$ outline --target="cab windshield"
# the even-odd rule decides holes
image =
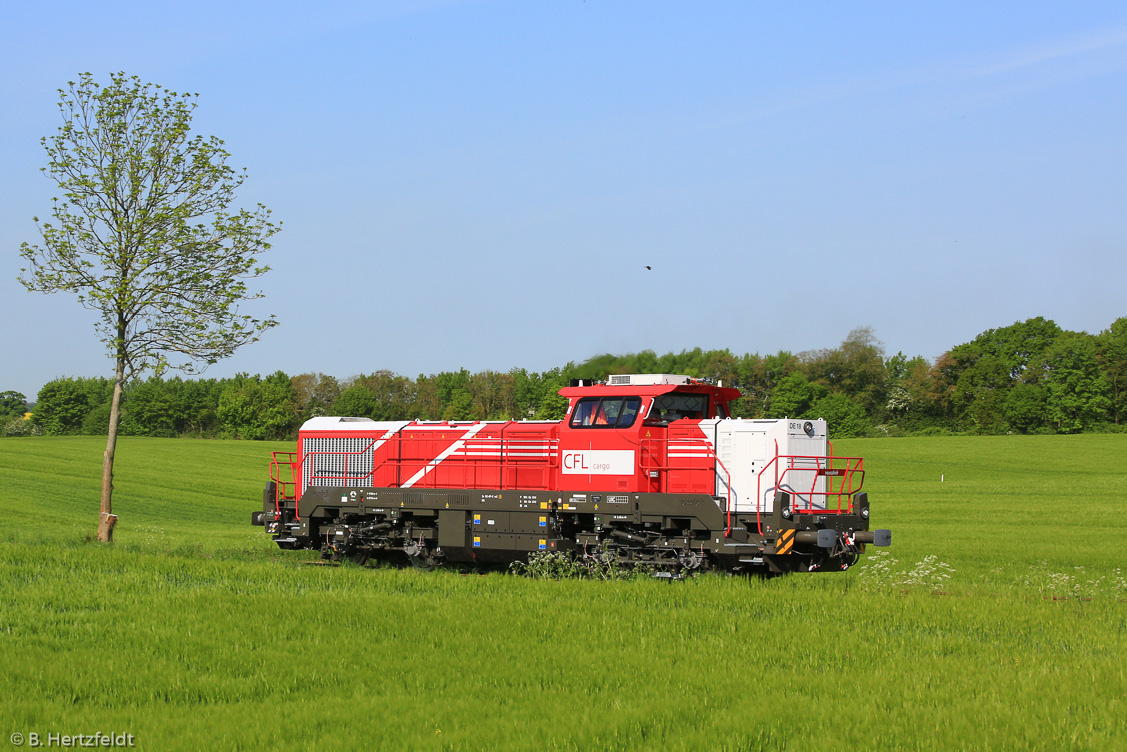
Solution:
[[[574,428],[625,428],[634,424],[641,406],[641,399],[637,397],[602,397],[600,398],[585,398],[578,401],[570,420],[570,426]]]

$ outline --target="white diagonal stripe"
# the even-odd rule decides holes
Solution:
[[[430,461],[412,477],[401,486],[404,488],[410,488],[449,456],[465,446],[467,440],[471,439],[474,435],[487,426],[486,422],[480,422],[470,427],[469,431],[460,439],[453,443],[436,457]]]

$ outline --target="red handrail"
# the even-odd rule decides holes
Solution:
[[[404,466],[424,473],[412,487],[438,487],[437,481],[427,479],[436,477],[431,471],[439,466],[438,458],[403,457],[402,447],[404,442],[417,441],[414,437],[397,436],[375,439],[361,449],[350,451],[328,450],[314,450],[306,452],[296,461],[297,452],[276,452],[271,467],[271,477],[278,485],[280,498],[295,499],[297,471],[312,457],[326,455],[344,458],[344,467],[320,471],[303,478],[303,485],[308,486],[312,480],[372,481],[376,474],[390,467],[395,468],[395,480],[391,487],[399,487],[403,484]],[[460,468],[463,487],[474,487],[480,473],[491,470],[497,474],[500,489],[504,490],[515,483],[515,470],[540,466],[546,476],[539,485],[523,486],[537,490],[550,490],[547,476],[558,463],[558,439],[549,437],[502,437],[470,437],[464,440],[476,453],[471,456],[462,455],[443,458],[446,469]],[[390,443],[394,445],[393,456],[383,458],[360,476],[348,472],[351,458],[369,455],[376,443]],[[279,475],[279,456],[287,456],[293,481],[281,481]],[[530,448],[543,450],[535,456],[525,456],[519,450]],[[283,489],[293,487],[293,493],[285,494]]]
[[[677,470],[707,472],[708,468],[700,465],[698,460],[714,461],[713,474],[713,488],[717,479],[721,478],[719,471],[723,471],[723,478],[726,494],[724,509],[727,521],[726,536],[730,535],[731,525],[731,474],[716,454],[712,445],[707,439],[688,437],[667,437],[663,438],[646,438],[642,440],[639,467],[646,475],[651,470],[664,471],[668,472]],[[688,459],[697,460],[699,464],[673,464],[668,455],[668,444],[672,442],[676,442],[679,449],[704,449],[707,450]],[[658,455],[651,449],[647,452],[647,445],[666,443],[665,464],[661,465]],[[645,461],[648,454],[652,462]],[[667,490],[659,486],[659,491]]]
[[[769,490],[778,491],[787,474],[793,471],[797,473],[808,472],[814,473],[810,488],[806,493],[808,497],[808,506],[791,508],[794,513],[843,514],[852,513],[852,496],[863,488],[864,476],[863,457],[834,457],[831,443],[829,456],[809,455],[778,455],[778,441],[775,441],[776,452],[774,457],[766,463],[757,476],[756,513],[758,532],[762,536],[763,475],[770,468],[774,467],[774,484]],[[822,507],[813,507],[814,497],[826,497],[827,503]],[[817,491],[817,485],[820,478],[826,479],[829,490]],[[795,460],[812,461],[814,465],[796,466]],[[828,502],[831,496],[836,497],[836,509],[831,509]],[[832,478],[841,478],[839,487],[834,491]],[[780,460],[788,460],[780,475]],[[791,493],[792,498],[802,499],[802,493]],[[853,484],[854,476],[860,474],[855,488]],[[842,497],[846,498],[846,508],[842,508]],[[844,463],[844,466],[834,467],[835,462]]]
[[[271,455],[270,478],[275,484],[275,501],[276,511],[279,511],[279,502],[283,500],[294,500],[296,496],[296,476],[293,459],[298,453],[290,451],[273,451]],[[290,473],[290,480],[283,480],[281,476],[281,468],[282,464],[288,465]],[[284,462],[279,462],[279,458],[285,456],[290,458]],[[286,493],[289,487],[290,492]]]

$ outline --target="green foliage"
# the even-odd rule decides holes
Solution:
[[[871,433],[872,427],[869,417],[863,407],[851,397],[843,393],[835,393],[819,398],[808,411],[808,415],[812,417],[823,418],[827,421],[830,439],[861,437]]]
[[[1110,420],[1119,425],[1127,412],[1127,317],[1122,317],[1113,322],[1110,327],[1099,334],[1098,341],[1098,354],[1109,389],[1109,397],[1111,401]]]
[[[28,410],[26,398],[23,394],[13,391],[0,392],[0,419],[12,417],[23,417]]]
[[[515,412],[515,401],[513,397],[512,380],[506,375],[487,370],[471,376],[468,382],[467,387],[471,400],[471,413],[474,418],[486,420],[507,417]]]
[[[175,437],[177,433],[177,407],[174,400],[174,389],[165,389],[163,383],[152,379],[132,383],[127,393],[123,421],[129,423],[130,430],[122,432],[128,435],[145,435],[157,437]]]
[[[954,348],[952,352],[961,354],[971,363],[980,358],[990,358],[994,364],[992,369],[1005,378],[1013,380],[1022,380],[1028,368],[1056,339],[1063,332],[1057,324],[1040,316],[1006,327],[988,330],[977,337],[971,343]]]
[[[1010,388],[1006,394],[1003,404],[1003,413],[1006,423],[1018,433],[1032,433],[1045,424],[1047,406],[1045,390],[1040,384],[1019,383]]]
[[[224,388],[219,398],[217,414],[226,432],[235,437],[256,440],[284,438],[294,429],[295,408],[295,395],[290,378],[280,371],[264,379],[242,374]]]
[[[441,406],[441,413],[435,418],[447,420],[469,420],[474,418],[472,408],[473,398],[469,388],[470,374],[466,369],[462,369],[455,373],[443,372],[434,377],[436,396]]]
[[[934,399],[929,392],[930,380],[930,370],[928,362],[921,356],[910,358],[899,352],[885,362],[887,394],[883,410],[877,410],[872,417],[893,422],[905,428],[915,427],[923,422],[934,418],[936,412]]]
[[[109,400],[93,407],[82,420],[80,434],[85,435],[104,435],[108,432],[110,418],[111,406]],[[124,417],[120,422],[122,435],[138,435],[139,431],[131,430],[133,423]]]
[[[640,565],[632,567],[620,566],[609,558],[604,550],[592,557],[582,560],[570,551],[544,551],[530,553],[527,563],[518,561],[511,564],[508,570],[513,574],[533,579],[552,580],[572,580],[583,579],[606,580],[645,579],[652,577],[656,570],[652,565]]]
[[[1021,383],[1037,385],[1042,375],[1038,360],[1061,334],[1062,330],[1054,322],[1038,317],[1003,328],[987,330],[970,343],[957,346],[949,351],[942,367],[941,379],[951,387],[953,408],[964,424],[983,433],[1000,433],[1006,430],[1006,406],[1009,389]],[[1027,395],[1012,406],[1016,408],[1029,401]]]
[[[215,380],[183,380],[175,378],[168,382],[174,390],[174,402],[177,413],[175,423],[180,436],[213,436],[219,433],[218,398],[226,382]]]
[[[43,435],[43,429],[32,421],[21,416],[14,416],[0,420],[0,436],[7,437],[15,437],[38,436]]]
[[[97,407],[107,402],[112,391],[112,383],[106,379],[94,378],[62,378],[46,383],[38,393],[36,408],[33,419],[43,430],[46,435],[70,435],[82,433],[88,414]]]
[[[366,417],[376,420],[402,420],[406,418],[409,410],[409,405],[413,395],[413,386],[409,379],[384,370],[365,376],[359,376],[349,380],[344,386],[330,408],[331,414],[355,417]]]
[[[342,380],[319,373],[269,377],[279,383],[269,408],[259,416],[253,385],[237,400],[246,378],[190,381],[156,378],[127,384],[121,429],[125,435],[283,437],[311,416],[333,414],[387,420],[563,419],[568,401],[557,393],[574,377],[604,379],[612,373],[669,372],[716,379],[743,392],[733,406],[734,418],[825,417],[834,437],[863,436],[876,431],[889,436],[917,435],[1104,432],[1117,430],[1127,392],[1127,317],[1097,336],[1061,331],[1053,322],[1038,318],[989,332],[940,356],[935,363],[900,353],[882,360],[880,346],[869,329],[855,329],[838,348],[795,355],[787,351],[765,356],[696,349],[662,355],[647,351],[624,356],[601,355],[584,362],[537,373],[518,368],[508,372],[459,370],[408,378],[383,370]],[[55,433],[103,433],[108,423],[108,386],[70,400],[50,394],[44,405],[44,423]],[[49,388],[68,394],[86,389],[60,380]],[[224,421],[217,414],[221,394],[226,391]],[[278,412],[284,404],[293,412],[285,421]]]
[[[59,94],[63,124],[56,135],[42,140],[49,161],[44,173],[56,183],[63,196],[54,200],[51,223],[37,221],[43,245],[21,244],[21,254],[30,266],[21,272],[21,281],[30,291],[75,293],[82,305],[101,314],[96,329],[114,359],[124,365],[126,378],[149,369],[162,370],[172,355],[181,357],[176,366],[193,372],[197,363],[214,364],[277,323],[273,318],[261,321],[238,312],[239,302],[260,296],[248,290],[246,281],[267,271],[255,258],[269,248],[268,240],[277,230],[266,209],[227,211],[245,177],[226,164],[229,155],[218,138],[189,135],[196,96],[177,94],[118,72],[104,88],[86,72]]]
[[[568,402],[557,393],[568,381],[560,368],[540,374],[517,370],[506,374],[473,375],[466,371],[419,377],[416,382],[385,370],[341,382],[323,374],[306,374],[290,377],[280,371],[267,377],[240,374],[232,379],[186,380],[176,377],[167,380],[157,377],[129,382],[124,390],[120,433],[127,436],[280,438],[292,435],[294,429],[311,416],[331,414],[387,420],[410,418],[435,419],[470,419],[482,415],[482,405],[492,405],[492,418],[558,420],[563,417]],[[107,379],[65,379],[50,381],[41,391],[41,409],[37,411],[37,424],[52,435],[107,433],[113,384]],[[481,391],[492,383],[495,390],[490,402],[475,403],[471,388]],[[439,401],[436,384],[445,386],[446,405]]]
[[[1074,433],[1084,430],[1105,415],[1114,402],[1108,397],[1109,387],[1108,381],[1100,369],[1095,338],[1087,334],[1069,332],[1061,334],[1038,358],[1036,364],[1041,372],[1041,383],[1045,386],[1048,417],[1061,433]]]
[[[883,348],[869,327],[853,329],[838,348],[807,354],[805,368],[810,379],[826,386],[833,392],[847,394],[860,404],[865,411],[872,414],[887,404],[888,376],[883,355]]]
[[[561,369],[554,369],[540,374],[531,374],[529,378],[531,385],[529,400],[525,411],[530,413],[530,417],[537,420],[562,420],[565,416],[569,400],[558,394],[559,390],[567,386],[569,379]]]
[[[554,580],[575,579],[583,579],[592,577],[589,567],[577,560],[571,552],[552,551],[530,553],[527,562],[514,562],[509,566],[509,571],[517,575],[537,579],[550,579]]]
[[[341,387],[339,381],[333,377],[318,373],[294,376],[291,381],[295,397],[295,405],[299,418],[302,422],[312,417],[327,415],[341,394]]]
[[[771,393],[770,409],[765,417],[778,418],[790,417],[794,418],[815,417],[811,413],[814,404],[830,394],[825,386],[810,382],[802,373],[792,373],[779,380]]]

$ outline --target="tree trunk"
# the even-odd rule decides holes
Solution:
[[[113,530],[118,518],[112,512],[113,468],[120,418],[124,376],[124,359],[118,358],[114,388],[111,404],[106,448],[104,453],[102,479],[100,521],[98,532],[98,541],[112,543]]]

